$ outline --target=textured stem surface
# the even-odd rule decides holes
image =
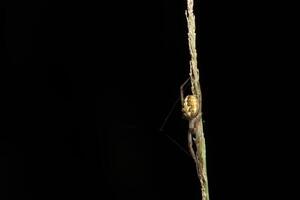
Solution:
[[[189,49],[191,57],[190,64],[190,73],[191,87],[192,93],[198,97],[200,107],[199,114],[196,119],[195,133],[194,131],[195,137],[195,141],[193,141],[195,145],[196,150],[195,155],[196,153],[196,159],[195,159],[197,171],[201,186],[202,200],[209,200],[209,195],[207,175],[206,162],[206,148],[204,134],[203,130],[202,115],[202,97],[200,84],[199,77],[199,73],[197,65],[196,37],[195,28],[196,30],[195,21],[195,16],[193,11],[194,1],[192,0],[187,0],[187,7],[186,16],[188,28],[188,33]]]

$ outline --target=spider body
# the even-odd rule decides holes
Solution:
[[[182,106],[183,106],[182,110],[185,117],[189,120],[193,119],[194,118],[198,115],[199,111],[199,102],[198,98],[194,95],[189,95],[185,97],[184,101]]]
[[[200,108],[200,103],[198,97],[195,95],[187,95],[184,99],[184,87],[188,82],[191,79],[187,79],[181,86],[180,91],[181,89],[181,97],[182,109],[184,117],[188,120],[191,120],[198,116]]]

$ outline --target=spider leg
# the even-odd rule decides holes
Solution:
[[[186,85],[190,79],[189,77],[181,86],[180,88],[181,96],[177,98],[177,99],[174,103],[169,112],[165,118],[162,124],[160,129],[158,130],[162,131],[171,115],[175,109],[178,102],[181,100],[182,108],[184,104],[184,90]]]
[[[180,87],[181,101],[182,107],[184,104],[184,88],[186,84],[187,84],[190,79],[190,76]]]
[[[192,157],[197,164],[196,160],[197,161],[195,153],[193,147],[193,145],[192,132],[190,129],[188,132],[188,143],[189,151]]]
[[[199,172],[198,168],[199,170],[198,160],[193,147],[193,136],[191,128],[188,132],[188,144],[190,153],[196,165],[197,173],[199,177]]]

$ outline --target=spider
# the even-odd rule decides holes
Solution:
[[[197,136],[196,135],[197,129],[199,129],[199,120],[197,119],[199,115],[200,109],[200,103],[198,97],[195,95],[187,95],[184,99],[184,87],[188,82],[191,79],[189,78],[181,85],[180,90],[181,95],[182,111],[184,116],[189,122],[188,140],[188,143],[189,151],[197,166],[197,162],[198,158],[195,152],[196,152],[197,148],[198,147],[194,146],[196,141]]]
[[[179,144],[173,139],[167,135],[168,138],[174,143],[182,150],[189,155],[193,156],[192,157],[195,161],[197,164],[197,156],[196,156],[193,144],[196,142],[196,132],[198,128],[199,130],[199,123],[200,103],[198,97],[195,95],[187,95],[184,99],[184,88],[189,81],[190,79],[189,77],[180,87],[180,91],[181,97],[177,99],[164,121],[159,131],[163,131],[163,129],[166,123],[174,109],[177,103],[180,99],[181,98],[182,109],[184,118],[188,120],[189,121],[188,138],[188,145],[190,154],[189,154],[182,148],[180,144]]]

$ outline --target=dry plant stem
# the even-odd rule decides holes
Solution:
[[[190,127],[188,139],[189,147],[191,153],[196,165],[197,171],[201,186],[202,200],[209,200],[209,195],[207,175],[206,162],[206,148],[204,134],[203,130],[202,115],[202,97],[199,78],[199,72],[197,66],[197,53],[196,49],[195,16],[193,10],[194,3],[193,0],[187,0],[187,7],[186,16],[188,27],[188,34],[189,48],[191,57],[190,64],[190,73],[191,87],[192,93],[198,97],[200,106],[199,115],[195,118],[190,121]],[[193,145],[195,146],[195,152],[194,154]],[[192,134],[195,138],[193,141]]]

